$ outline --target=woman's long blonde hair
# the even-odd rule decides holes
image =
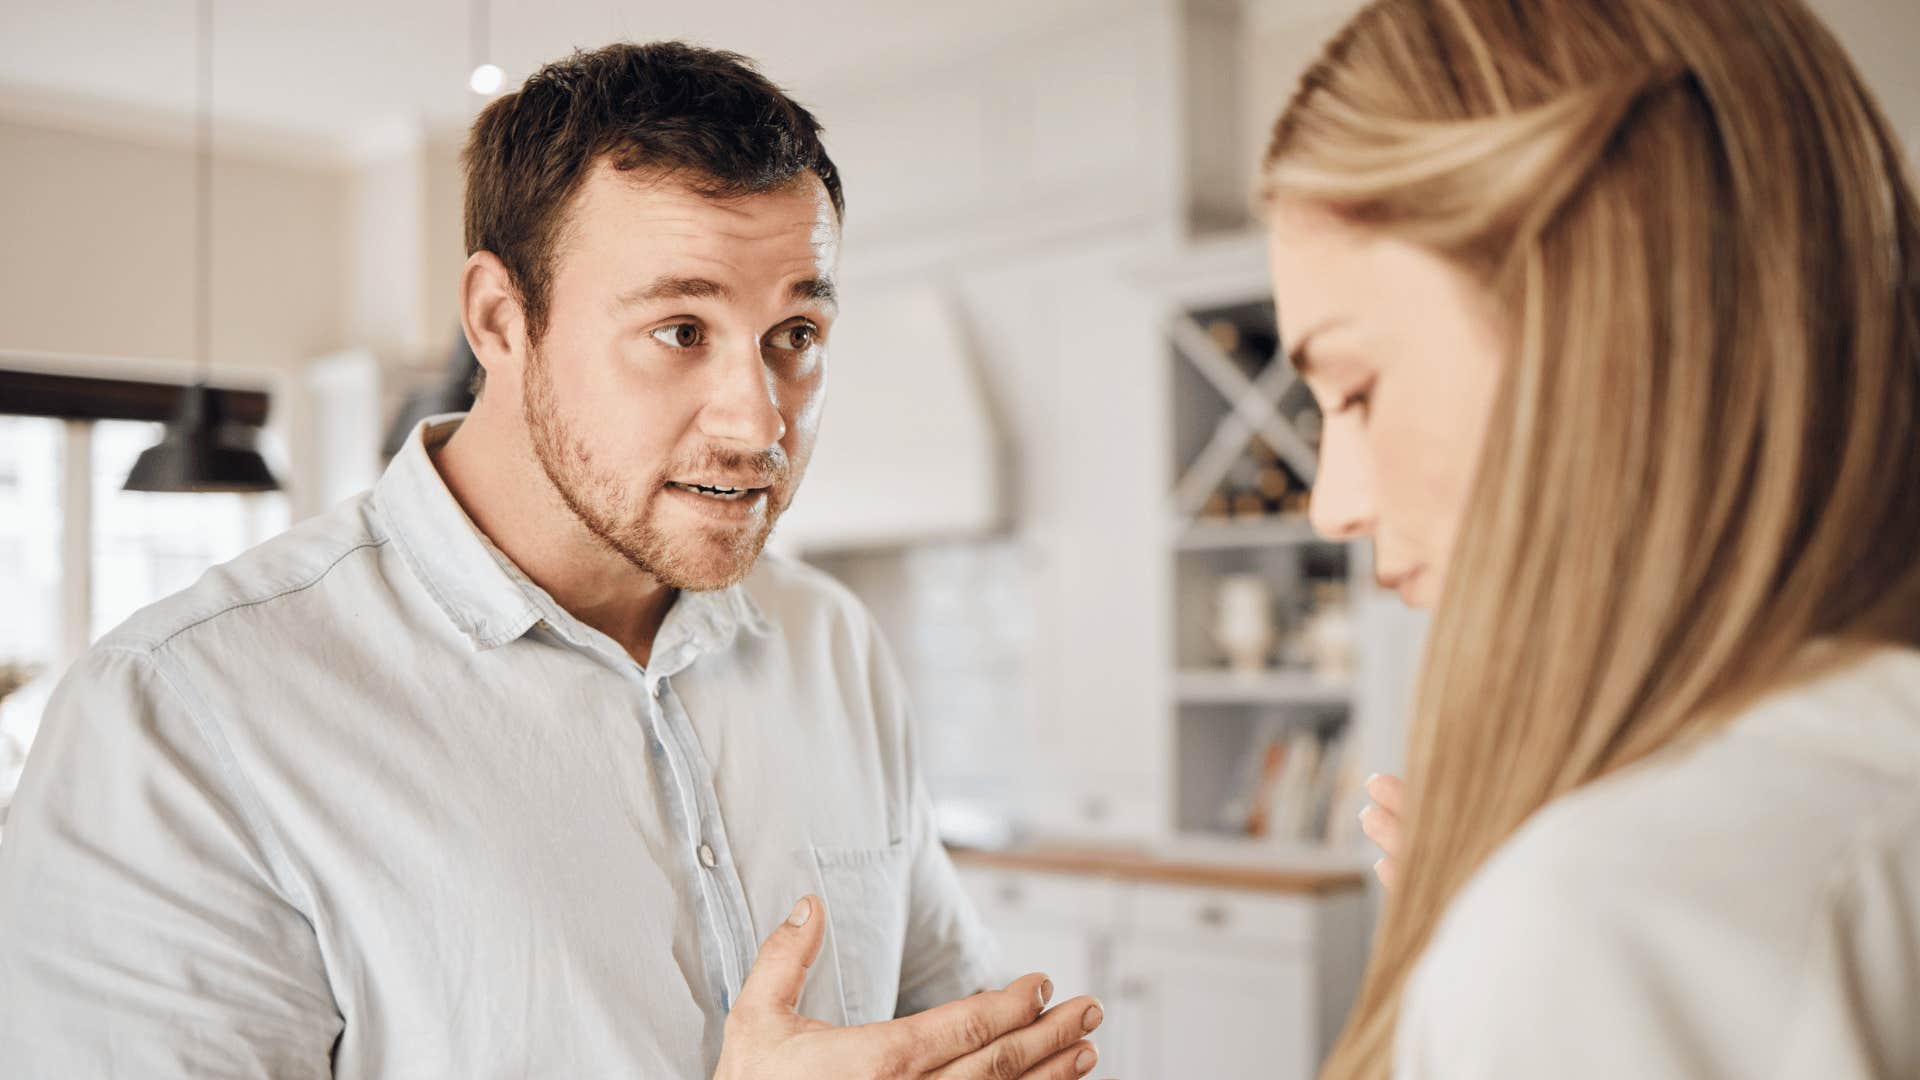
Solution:
[[[1797,0],[1377,0],[1331,42],[1276,125],[1263,173],[1267,199],[1304,201],[1434,250],[1476,274],[1502,303],[1513,343],[1429,639],[1409,740],[1405,864],[1380,926],[1365,984],[1325,1076],[1385,1077],[1403,987],[1451,900],[1490,853],[1547,801],[1679,741],[1711,731],[1752,698],[1874,643],[1920,643],[1920,215],[1896,138],[1840,47]]]

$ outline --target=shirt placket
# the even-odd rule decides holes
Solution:
[[[700,922],[713,943],[708,959],[717,969],[712,973],[721,989],[721,1008],[730,1009],[756,956],[756,941],[746,900],[711,780],[712,773],[687,716],[671,686],[671,678],[691,662],[690,654],[678,650],[645,675],[650,717],[672,778],[671,792],[675,825],[682,830],[686,855],[691,861],[707,917]]]

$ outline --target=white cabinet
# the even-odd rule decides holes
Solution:
[[[1270,947],[1237,948],[1213,941],[1201,945],[1175,939],[1122,939],[1116,945],[1113,958],[1114,987],[1107,1024],[1113,1035],[1101,1037],[1103,1075],[1144,1080],[1191,1078],[1310,1080],[1319,1061],[1317,1036],[1313,1029],[1315,972],[1306,952]]]
[[[1102,1052],[1096,1074],[1134,1080],[1237,1080],[1310,1080],[1342,1023],[1364,964],[1367,927],[1365,890],[1354,888],[1321,893],[1276,893],[1078,874],[961,866],[962,880],[1001,946],[1010,974],[1044,969],[1056,982],[1056,999],[1089,992],[1102,998],[1108,1017],[1095,1039]]]
[[[1107,929],[1118,924],[1122,888],[1109,880],[1065,875],[962,870],[962,881],[987,925],[997,939],[1008,978],[1031,971],[1045,971],[1055,983],[1055,1001],[1086,993],[1100,994],[1111,982],[1106,970]]]

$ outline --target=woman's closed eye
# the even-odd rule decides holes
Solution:
[[[1374,382],[1370,380],[1358,388],[1343,396],[1333,411],[1334,414],[1343,414],[1358,409],[1358,415],[1364,418],[1374,387]]]

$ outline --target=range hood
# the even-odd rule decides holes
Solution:
[[[777,528],[776,541],[783,548],[802,552],[843,551],[985,535],[1005,526],[1002,443],[984,388],[984,378],[954,305],[939,288],[922,286],[862,292],[833,328],[828,347],[826,404],[815,453],[799,494]]]

